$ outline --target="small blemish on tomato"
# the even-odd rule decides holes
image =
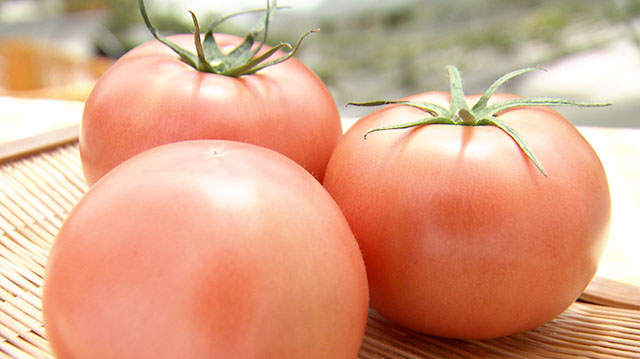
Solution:
[[[211,150],[210,153],[213,157],[216,157],[222,155],[224,151],[221,149],[219,149],[215,148]]]

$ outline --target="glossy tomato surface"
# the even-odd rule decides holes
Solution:
[[[340,118],[334,100],[325,86],[315,74],[295,58],[264,69],[255,74],[236,78],[197,71],[180,60],[174,52],[158,41],[154,40],[134,48],[114,63],[99,79],[86,102],[80,134],[80,151],[84,173],[88,183],[92,184],[117,164],[130,157],[149,148],[175,141],[194,139],[220,139],[246,142],[269,148],[286,155],[301,165],[321,181],[329,158],[336,143],[342,133]],[[175,35],[168,38],[183,47],[195,52],[193,35]],[[231,35],[217,34],[216,39],[222,49],[237,45],[242,39]],[[279,51],[276,57],[285,55]]]
[[[155,148],[126,161],[96,183],[69,215],[55,240],[46,269],[43,299],[44,321],[49,342],[58,358],[294,358],[353,359],[357,354],[363,335],[368,312],[368,288],[363,261],[357,244],[341,211],[320,183],[294,162],[273,151],[247,144],[222,141],[202,140],[175,143]]]
[[[550,320],[567,308],[581,293],[595,273],[606,242],[610,217],[610,198],[607,180],[599,158],[577,129],[558,113],[548,108],[520,108],[501,114],[500,118],[518,131],[548,172],[546,179],[510,137],[495,126],[426,125],[409,129],[374,132],[362,139],[368,129],[413,121],[425,117],[424,112],[405,106],[391,106],[371,113],[358,121],[339,143],[328,165],[324,184],[342,209],[362,249],[367,269],[372,307],[389,318],[407,327],[433,335],[463,338],[486,338],[503,336],[532,329]],[[432,92],[413,96],[412,100],[433,102],[448,107],[449,94]],[[503,100],[514,96],[496,93],[491,101]],[[466,98],[471,107],[479,96]]]

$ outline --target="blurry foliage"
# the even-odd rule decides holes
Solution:
[[[553,44],[567,27],[579,25],[588,26],[600,26],[604,23],[629,21],[640,14],[640,0],[485,0],[481,2],[473,0],[416,0],[412,6],[400,6],[384,12],[378,11],[375,6],[357,12],[335,16],[322,16],[322,8],[316,13],[306,15],[307,24],[297,26],[301,21],[278,32],[270,37],[272,44],[281,40],[290,41],[309,28],[320,26],[323,32],[332,37],[341,36],[337,45],[350,46],[367,44],[381,40],[373,36],[367,37],[365,33],[384,33],[389,36],[414,37],[419,34],[429,38],[440,48],[457,44],[474,48],[489,46],[505,51],[511,51],[525,41],[540,41]],[[91,2],[102,1],[111,11],[106,24],[109,29],[118,36],[125,36],[134,27],[142,25],[136,0],[66,0],[72,2]],[[156,26],[166,33],[190,32],[194,28],[186,12],[170,13],[154,12],[152,0],[148,1],[149,11]],[[246,30],[231,23],[221,26],[220,31],[243,35]],[[223,14],[215,14],[215,3],[212,3],[212,11],[208,14],[200,14],[202,25]],[[274,21],[277,25],[279,14]],[[127,48],[136,45],[132,43]]]
[[[120,39],[124,51],[128,50],[142,42],[151,39],[151,36],[146,29],[143,24],[137,0],[102,0],[108,2],[110,11],[105,24],[116,37]],[[158,29],[165,35],[181,33],[191,33],[194,27],[190,16],[187,11],[189,7],[186,7],[179,12],[164,12],[155,10],[153,0],[146,0],[147,8],[154,26]],[[209,24],[216,19],[224,14],[218,14],[212,5],[212,10],[207,13],[197,13],[198,18],[201,28]],[[218,26],[219,32],[242,34],[248,30],[236,27],[229,23]],[[117,57],[120,54],[114,54],[113,57]]]
[[[465,79],[469,91],[480,91],[487,82],[505,72],[519,67],[540,65],[575,52],[604,45],[630,35],[626,30],[632,19],[640,17],[640,0],[620,0],[616,2],[607,0],[486,0],[481,2],[470,0],[445,1],[422,0],[409,7],[396,9],[393,13],[378,13],[373,9],[355,15],[347,20],[327,19],[321,26],[322,30],[317,39],[310,40],[299,56],[328,83],[339,102],[378,99],[381,93],[389,99],[430,89],[447,89],[447,80],[444,70],[445,65],[453,63],[466,72]]]
[[[103,0],[107,2],[107,6],[111,9],[110,15],[107,21],[106,26],[114,31],[118,31],[120,29],[125,29],[135,24],[138,24],[140,20],[140,16],[138,8],[137,1],[127,0]]]
[[[119,5],[114,3],[116,2],[111,2],[103,0],[65,0],[64,5],[64,12],[73,12],[82,11],[100,8],[107,6],[114,9],[116,8],[114,7]]]
[[[520,67],[542,65],[562,56],[606,44],[624,37],[633,38],[640,45],[640,29],[632,22],[640,17],[640,0],[420,0],[400,2],[394,8],[373,6],[340,14],[340,0],[325,0],[328,5],[307,13],[283,10],[274,17],[268,42],[272,44],[282,41],[294,42],[301,33],[312,28],[321,27],[321,32],[306,39],[297,56],[311,68],[328,84],[339,105],[345,102],[377,98],[381,95],[392,98],[429,89],[446,89],[448,85],[444,69],[446,64],[456,64],[465,74],[466,87],[471,91],[481,90],[484,85],[506,71]],[[123,51],[151,38],[141,22],[136,0],[65,0],[88,6],[100,1],[110,10],[104,24],[121,41]],[[185,8],[178,11],[157,11],[153,0],[147,0],[148,9],[153,22],[164,34],[192,32],[193,26],[186,11],[190,0],[184,0]],[[232,21],[221,26],[217,31],[243,35],[249,30],[251,21]],[[206,25],[221,14],[215,12],[216,1],[212,1],[211,13],[198,13],[201,25]]]

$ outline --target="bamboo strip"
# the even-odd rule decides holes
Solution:
[[[65,209],[57,204],[58,201],[54,198],[55,194],[54,192],[48,193],[46,188],[41,185],[38,185],[34,180],[24,173],[21,164],[15,164],[15,166],[10,166],[5,169],[5,173],[12,179],[23,186],[24,190],[31,194],[43,207],[50,211],[52,215],[45,217],[51,220],[53,225],[57,228],[59,228],[62,222],[62,218],[56,220],[56,216],[60,216],[61,214],[66,213]]]
[[[78,181],[82,184],[82,187],[87,187],[85,182],[84,175],[81,165],[79,147],[77,143],[71,143],[57,149],[56,156],[65,166],[65,170]]]
[[[0,286],[15,296],[19,297],[32,306],[36,308],[41,308],[41,292],[40,288],[35,289],[31,286],[23,287],[6,278],[3,273],[0,273]]]
[[[48,346],[41,336],[37,335],[22,323],[9,316],[5,312],[0,312],[0,323],[2,327],[0,334],[4,338],[9,342],[21,350],[35,357],[44,357],[48,355],[49,350]]]
[[[66,199],[67,203],[61,203],[62,206],[66,206],[65,210],[61,211],[60,217],[65,216],[68,209],[76,203],[83,194],[83,190],[71,184],[68,180],[69,176],[51,176],[58,181],[52,180],[48,181],[49,185],[59,194]],[[34,226],[32,222],[25,221],[26,223],[26,227],[32,229],[33,231],[37,231],[41,228],[38,226]],[[42,168],[50,167],[48,171],[58,171],[45,160],[38,161],[46,164]],[[38,237],[31,236],[26,233],[22,233],[32,241],[37,241]],[[15,225],[18,231],[23,231],[19,226]],[[51,243],[53,236],[46,242]],[[36,218],[36,222],[41,222],[43,221]],[[49,246],[42,246],[48,250]],[[57,228],[53,231],[57,233]],[[57,226],[59,228],[59,222]]]
[[[55,153],[49,153],[43,154],[42,159],[47,163],[52,166],[53,169],[64,175],[65,180],[70,186],[69,188],[74,190],[74,197],[76,202],[88,189],[83,177],[81,169],[77,166],[75,166],[63,157],[63,151],[58,151]]]
[[[41,258],[43,264],[46,260],[48,253],[48,248],[44,248],[40,245],[37,244],[40,238],[32,229],[33,227],[31,223],[25,223],[10,215],[4,208],[0,207],[0,215],[7,223],[0,226],[14,241],[17,244],[35,258]]]
[[[51,358],[52,356],[48,350],[43,350],[34,345],[29,340],[25,340],[25,338],[19,336],[17,337],[8,339],[7,342],[11,343],[15,348],[19,350],[24,357],[32,359],[35,358]]]
[[[539,345],[555,354],[565,354],[569,356],[576,357],[607,358],[638,358],[639,356],[627,351],[608,348],[576,342],[570,337],[552,335],[554,332],[529,331],[523,335],[534,341]]]
[[[596,277],[585,290],[581,297],[581,300],[593,303],[611,306],[640,310],[640,287],[630,285],[617,282],[606,278]]]
[[[40,258],[36,255],[29,252],[20,246],[16,244],[15,239],[17,236],[14,231],[6,231],[1,225],[0,230],[5,231],[4,235],[0,236],[0,248],[5,246],[5,250],[0,253],[4,257],[22,265],[37,273],[42,271],[46,263],[46,258]]]
[[[61,222],[56,223],[55,217],[56,213],[45,205],[42,200],[33,194],[25,185],[21,184],[8,176],[2,176],[0,179],[0,186],[3,191],[4,199],[2,202],[4,206],[9,207],[9,204],[3,203],[20,203],[24,212],[29,213],[35,223],[52,237],[54,237]]]
[[[4,206],[0,208],[0,217],[3,221],[0,226],[4,228],[8,228],[13,227],[13,230],[22,237],[25,241],[20,241],[22,246],[36,253],[39,253],[46,257],[48,253],[50,246],[53,237],[40,226],[37,220],[26,223],[19,221],[11,217],[17,214],[9,210],[8,214],[6,211],[8,207]]]
[[[71,175],[69,171],[61,171],[55,167],[56,161],[51,157],[54,153],[43,153],[43,154],[33,159],[32,166],[35,170],[39,170],[43,177],[48,178],[50,183],[55,183],[58,191],[65,194],[65,197],[72,205],[76,203],[81,196],[85,193],[79,190],[81,184],[76,185],[70,178],[72,178],[77,182],[77,176]]]
[[[0,300],[7,303],[2,305],[10,305],[19,310],[30,318],[26,323],[38,323],[33,325],[27,325],[39,334],[43,334],[38,332],[39,329],[42,325],[42,311],[27,302],[23,299],[12,294],[0,287]]]
[[[589,352],[593,347],[598,347],[598,352],[614,353],[621,356],[625,353],[640,353],[640,349],[637,345],[639,339],[633,340],[622,340],[609,334],[601,335],[596,335],[584,333],[581,330],[575,331],[570,328],[559,326],[555,326],[551,328],[541,328],[538,332],[558,340],[561,340],[567,343],[566,345],[573,348],[587,348]]]
[[[14,339],[5,337],[3,332],[0,330],[0,337],[5,338],[4,341],[0,342],[0,352],[6,353],[9,358],[16,359],[33,359],[33,357],[16,347],[13,343]]]
[[[51,199],[55,200],[58,205],[62,208],[61,212],[68,212],[75,203],[77,201],[62,189],[56,180],[56,178],[49,175],[41,166],[35,165],[30,161],[25,161],[23,165],[20,169],[27,177],[32,179],[33,183],[44,192],[50,195]]]
[[[519,339],[517,336],[510,336],[506,337],[493,339],[491,343],[486,343],[483,341],[477,341],[479,345],[489,345],[494,344],[505,348],[514,354],[508,357],[527,358],[535,357],[542,358],[550,358],[561,359],[567,356],[561,355],[553,355],[549,352],[529,341]]]
[[[1,312],[9,316],[13,320],[24,325],[29,330],[23,333],[31,332],[41,337],[45,337],[41,319],[36,319],[28,315],[23,311],[7,302],[2,302],[0,305]]]
[[[6,270],[4,271],[15,273],[16,276],[23,278],[38,288],[42,286],[43,282],[43,276],[19,264],[0,258],[0,270]]]
[[[53,359],[54,356],[51,350],[48,342],[43,338],[31,333],[29,333],[21,338],[35,349],[31,351],[38,353],[33,356],[39,359]],[[58,359],[63,359],[59,357]]]
[[[606,307],[598,305],[582,306],[578,303],[573,305],[573,312],[572,314],[575,319],[584,322],[609,324],[619,326],[622,322],[627,328],[640,329],[640,311],[632,310],[625,310],[622,308]]]
[[[2,351],[1,344],[0,347],[0,359],[13,359],[13,357],[12,357],[8,354],[6,352]]]
[[[70,143],[77,141],[80,125],[73,125],[39,135],[23,139],[0,146],[0,163],[8,162],[17,158],[22,158],[61,146]]]

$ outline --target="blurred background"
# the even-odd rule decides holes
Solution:
[[[346,102],[397,98],[429,90],[448,90],[446,64],[455,64],[462,72],[467,93],[481,92],[501,74],[526,66],[540,66],[548,70],[528,74],[508,83],[502,90],[529,96],[554,96],[579,101],[614,103],[612,107],[591,110],[563,108],[558,109],[577,125],[617,127],[640,127],[640,0],[406,0],[384,1],[362,0],[281,0],[278,4],[292,7],[278,11],[271,25],[268,44],[282,41],[295,42],[302,32],[316,27],[322,30],[306,39],[297,57],[318,74],[330,89],[344,117],[358,117],[372,110],[345,106]],[[58,98],[82,101],[86,98],[96,78],[116,59],[129,49],[152,38],[141,21],[136,0],[0,0],[0,96]],[[147,8],[153,22],[165,35],[180,32],[190,32],[194,29],[187,9],[197,12],[201,24],[206,24],[223,14],[265,6],[266,1],[254,0],[146,0]],[[258,18],[249,14],[219,26],[219,31],[244,35]]]

